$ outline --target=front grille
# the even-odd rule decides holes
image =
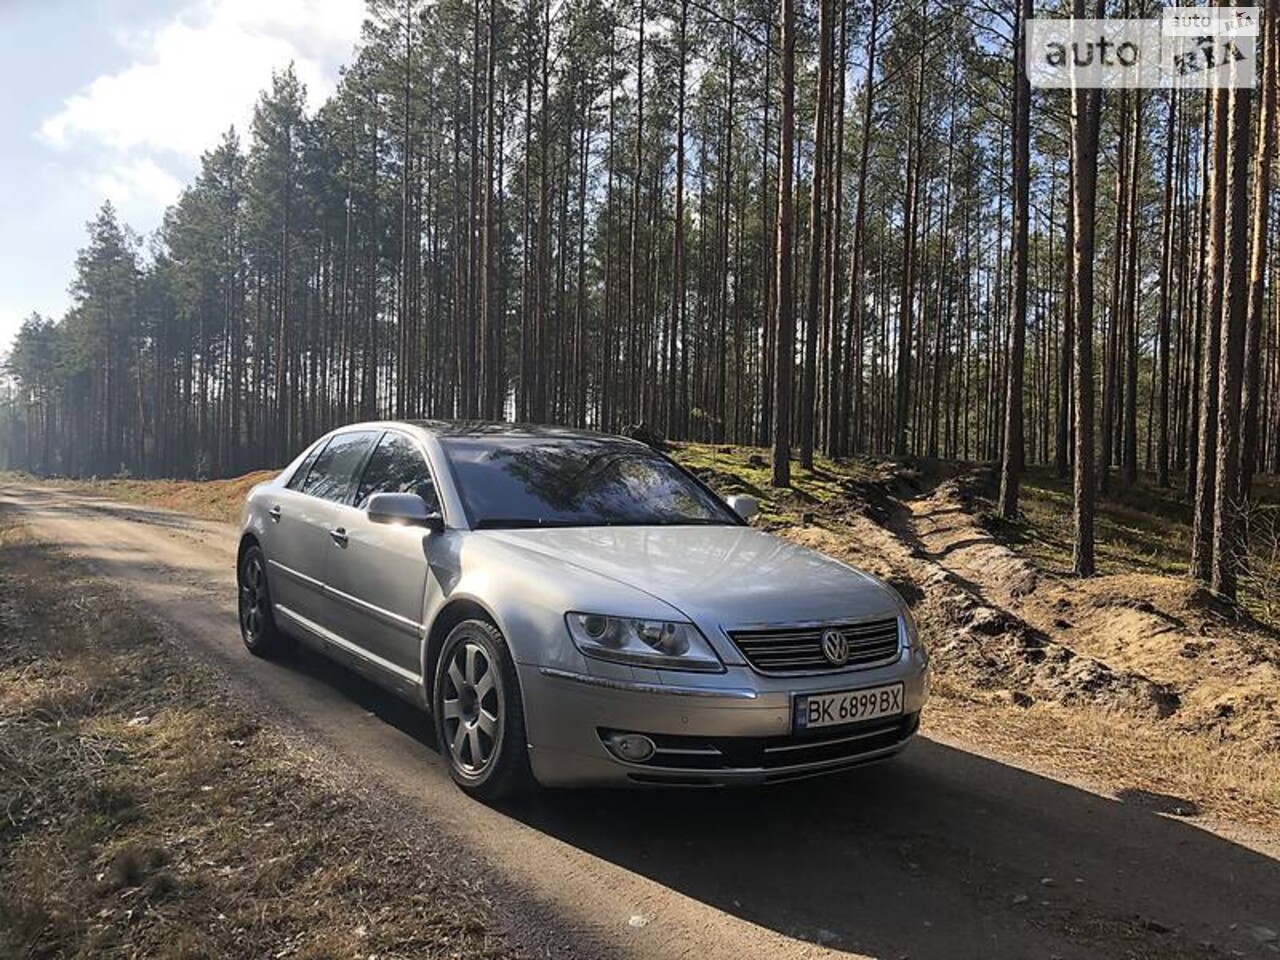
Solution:
[[[871,621],[815,626],[730,631],[728,635],[751,666],[765,673],[788,673],[869,667],[892,661],[899,652],[898,622],[896,617]],[[822,653],[822,635],[831,628],[840,631],[848,643],[849,655],[846,664],[835,666]]]
[[[629,775],[638,780],[660,777],[669,780],[672,769],[704,774],[719,771],[761,771],[767,780],[783,779],[804,774],[810,765],[822,767],[852,765],[880,751],[900,745],[919,729],[919,712],[842,728],[787,736],[763,737],[703,737],[648,734],[657,749],[651,759],[635,766],[660,768],[666,772],[647,775],[638,772]],[[602,739],[612,731],[599,730]]]

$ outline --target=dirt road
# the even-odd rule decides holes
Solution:
[[[225,525],[40,487],[0,487],[0,503],[20,508],[38,532],[125,587],[195,655],[219,668],[241,702],[296,731],[317,757],[356,787],[431,825],[483,870],[517,942],[532,955],[721,958],[853,956],[931,958],[1265,957],[1280,954],[1280,864],[1267,841],[1240,841],[984,757],[958,744],[923,739],[896,762],[834,778],[748,792],[549,793],[515,809],[495,810],[468,800],[449,782],[425,719],[357,679],[305,653],[277,665],[247,656],[235,627],[234,530]]]

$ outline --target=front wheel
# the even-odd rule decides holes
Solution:
[[[438,742],[452,777],[466,792],[480,799],[491,802],[527,793],[534,784],[528,754],[523,707],[514,665],[503,637],[496,627],[485,621],[472,618],[455,626],[444,642],[437,667],[432,701]]]

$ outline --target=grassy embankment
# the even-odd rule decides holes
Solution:
[[[1183,499],[1183,480],[1176,477],[1172,489],[1160,489],[1149,477],[1142,477],[1137,485],[1129,488],[1117,482],[1107,497],[1099,500],[1096,521],[1097,556],[1100,573],[1136,572],[1180,577],[1185,575],[1189,566],[1192,535],[1192,506]],[[1060,479],[1047,469],[1032,469],[1024,480],[1021,507],[1023,522],[1010,530],[1011,539],[1039,564],[1056,572],[1070,570],[1073,535],[1071,480]],[[1242,580],[1240,598],[1243,607],[1267,624],[1280,622],[1280,478],[1261,474],[1254,483],[1255,505],[1245,514],[1251,541],[1251,570]]]
[[[1097,520],[1100,578],[1086,590],[1073,588],[1069,577],[1072,525],[1070,487],[1043,470],[1032,470],[1024,480],[1021,522],[1012,525],[989,522],[995,491],[980,485],[955,551],[930,551],[911,539],[913,520],[905,509],[887,519],[894,536],[880,539],[850,519],[850,509],[883,522],[896,501],[880,497],[926,494],[940,477],[966,471],[961,465],[818,461],[813,472],[797,470],[796,492],[779,494],[771,489],[765,451],[689,445],[676,455],[724,492],[748,492],[763,498],[766,523],[783,535],[823,548],[871,570],[887,556],[895,573],[904,573],[925,638],[936,650],[935,697],[926,713],[925,732],[956,738],[1000,756],[1069,777],[1082,777],[1119,797],[1183,816],[1204,814],[1273,829],[1280,826],[1280,726],[1273,689],[1280,644],[1266,624],[1276,615],[1280,598],[1270,585],[1277,564],[1268,550],[1256,558],[1242,589],[1244,607],[1261,621],[1243,629],[1232,625],[1231,613],[1187,608],[1179,602],[1194,592],[1184,580],[1190,549],[1190,508],[1148,482],[1099,502]],[[1105,671],[1144,673],[1179,694],[1183,708],[1164,718],[1124,709],[1101,681],[1095,698],[1086,678],[1060,698],[1029,696],[1016,674],[1024,649],[1018,632],[995,638],[957,618],[946,594],[955,587],[936,582],[931,567],[916,561],[922,554],[948,568],[981,540],[1004,545],[1047,577],[1064,576],[1061,586],[1047,581],[1029,599],[1048,605],[1039,595],[1076,597],[1076,610],[1048,628],[1046,641],[1064,647],[1078,659],[1099,658]],[[1007,592],[1000,580],[1011,564],[963,570],[960,578],[988,600]],[[1263,515],[1279,500],[1269,477],[1257,489]],[[1148,616],[1147,625],[1120,631],[1095,628],[1100,621],[1126,625],[1128,616]],[[1163,612],[1124,592],[1131,588],[1169,602]],[[1014,618],[1031,615],[1032,608],[1016,601],[1008,611]],[[967,647],[977,655],[956,657],[951,651]],[[1144,648],[1130,654],[1108,643]]]

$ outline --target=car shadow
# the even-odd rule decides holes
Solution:
[[[1280,863],[1171,814],[1135,789],[1110,799],[922,736],[900,758],[840,775],[762,788],[731,790],[554,790],[502,808],[503,813],[548,835],[734,916],[793,938],[838,950],[912,960],[1033,956],[1189,958],[1278,955],[1264,938],[1280,924]],[[282,664],[331,686],[401,734],[437,751],[431,720],[423,712],[308,650],[299,650]]]
[[[429,714],[415,705],[395,696],[339,663],[302,644],[297,644],[285,655],[275,659],[275,665],[324,683],[384,723],[435,752],[439,752],[432,720]]]

